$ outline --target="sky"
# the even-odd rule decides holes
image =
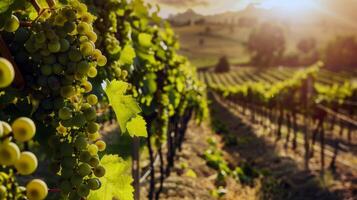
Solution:
[[[221,13],[227,11],[235,11],[244,9],[248,5],[252,3],[256,4],[259,7],[268,8],[266,9],[275,8],[279,8],[288,12],[292,14],[306,12],[314,8],[318,8],[340,13],[353,15],[354,18],[356,14],[355,10],[357,9],[357,0],[145,0],[150,3],[159,4],[161,8],[161,12],[160,14],[164,17],[184,11],[190,8],[201,14],[212,14]]]

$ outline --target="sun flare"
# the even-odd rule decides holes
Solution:
[[[310,11],[318,7],[318,5],[317,1],[311,0],[265,0],[260,3],[260,6],[264,8],[269,9],[276,8],[286,12],[287,13],[295,14],[298,13],[302,13]]]

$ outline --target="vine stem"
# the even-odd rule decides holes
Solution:
[[[38,13],[42,12],[40,11],[42,10],[40,4],[36,1],[38,0],[29,0],[29,1],[33,6],[37,12]]]
[[[0,34],[0,52],[2,56],[11,62],[14,68],[15,72],[14,85],[21,88],[25,85],[24,79],[21,73],[21,72],[13,58],[11,53],[4,40]]]

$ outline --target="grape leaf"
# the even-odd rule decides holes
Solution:
[[[115,80],[111,81],[113,82],[107,83],[107,87],[105,88],[105,92],[107,95],[109,99],[109,101],[115,112],[120,128],[123,133],[126,132],[126,125],[128,121],[132,118],[137,116],[141,111],[141,109],[135,99],[130,95],[125,95],[128,85],[128,83],[121,81]]]
[[[116,155],[104,155],[101,161],[101,165],[103,165],[106,170],[106,173],[104,177],[100,178],[102,185],[99,190],[91,191],[90,196],[89,194],[88,200],[110,200],[114,199],[127,200],[133,200],[133,194],[134,190],[131,184],[133,180],[130,174],[130,164],[122,159]]]
[[[141,137],[139,136],[146,137],[147,137],[147,134],[146,123],[142,116],[136,116],[136,117],[131,119],[127,124],[126,129],[127,127],[128,132],[132,137],[134,136]]]
[[[150,34],[144,33],[140,33],[138,37],[139,44],[144,47],[146,47],[146,48],[151,46],[152,44],[151,39],[152,41],[152,36]]]
[[[135,51],[132,46],[127,44],[123,49],[120,55],[119,62],[122,64],[133,64],[133,60],[135,57],[136,56]]]

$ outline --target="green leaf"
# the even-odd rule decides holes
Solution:
[[[144,33],[140,33],[138,37],[139,44],[142,46],[147,48],[148,47],[152,46],[152,41],[151,43],[152,37],[150,34]]]
[[[135,136],[140,137],[147,137],[147,134],[146,123],[142,116],[136,116],[135,118],[131,119],[132,120],[127,123],[127,129],[129,134],[133,137]]]
[[[109,99],[109,101],[115,112],[120,128],[123,133],[126,132],[126,125],[128,121],[132,118],[137,116],[141,111],[141,109],[135,99],[130,95],[124,95],[127,89],[128,85],[128,83],[122,81],[114,80],[112,82],[108,83],[107,87],[105,88],[105,92],[107,95]]]
[[[90,196],[89,194],[88,200],[110,200],[114,199],[125,200],[133,200],[133,194],[134,190],[131,184],[133,180],[130,174],[130,164],[122,159],[116,155],[104,155],[102,159],[101,158],[101,163],[104,167],[106,169],[106,173],[104,177],[100,178],[102,185],[100,189],[95,191],[91,191]]]
[[[133,64],[133,60],[135,57],[136,56],[135,51],[132,46],[127,44],[123,49],[120,55],[119,62],[122,64]]]

